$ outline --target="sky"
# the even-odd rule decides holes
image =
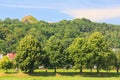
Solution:
[[[6,18],[16,19],[17,18],[21,20],[24,16],[31,15],[38,19],[39,20],[43,20],[49,22],[57,22],[63,20],[71,20],[77,18],[86,18],[92,20],[90,21],[98,22],[102,22],[107,23],[120,25],[120,0],[0,0],[0,19],[4,20]]]

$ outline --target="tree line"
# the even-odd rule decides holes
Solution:
[[[115,25],[103,23],[99,23],[91,22],[90,20],[86,19],[76,19],[68,21],[67,20],[63,20],[59,22],[54,23],[50,23],[43,21],[39,21],[36,23],[23,22],[17,19],[10,20],[12,19],[8,18],[4,20],[0,20],[0,53],[4,54],[4,55],[8,52],[16,52],[17,54],[16,58],[15,59],[15,65],[22,70],[26,72],[32,72],[40,65],[44,65],[44,67],[49,68],[53,68],[56,73],[56,69],[65,67],[67,69],[71,66],[75,68],[80,69],[80,72],[82,72],[82,68],[88,68],[92,71],[93,67],[96,66],[98,73],[101,69],[108,70],[113,69],[110,67],[116,68],[117,72],[119,71],[119,51],[113,52],[112,49],[115,48],[119,48],[120,44],[119,45],[120,37],[119,33],[120,27],[119,25]]]

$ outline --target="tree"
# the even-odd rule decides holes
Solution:
[[[112,55],[112,51],[110,47],[109,48],[109,43],[108,42],[103,35],[99,32],[96,32],[92,33],[88,39],[88,43],[86,44],[89,46],[88,49],[89,47],[87,55],[89,62],[89,63],[93,63],[91,64],[96,65],[97,69],[97,73],[99,73],[99,70],[107,65],[106,63],[108,59],[108,58],[112,58],[110,56]]]
[[[63,53],[64,49],[59,39],[55,36],[51,36],[48,41],[45,47],[45,51],[47,52],[47,57],[48,55],[51,66],[54,68],[54,72],[56,72],[57,67],[61,67],[63,65],[64,59],[64,54]]]
[[[28,35],[26,36],[22,39],[21,40],[17,49],[17,54],[16,61],[18,64],[21,70],[27,72],[32,73],[37,66],[39,66],[39,61],[41,57],[40,58],[41,54],[41,47],[38,41],[35,37],[31,35]]]
[[[2,60],[0,60],[0,66],[1,68],[6,70],[7,73],[9,68],[10,69],[11,69],[13,65],[13,62],[10,60],[9,59],[7,56],[4,56]]]
[[[115,61],[114,61],[116,69],[116,72],[119,73],[120,63],[120,50],[118,49],[114,49],[114,56],[113,56]]]
[[[81,73],[82,73],[82,68],[85,63],[86,57],[85,53],[84,53],[85,39],[83,38],[76,38],[68,48],[69,54],[70,52],[70,57],[73,59],[75,67],[79,68]]]

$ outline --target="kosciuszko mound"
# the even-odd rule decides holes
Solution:
[[[30,15],[27,16],[26,15],[23,19],[22,17],[22,22],[35,23],[39,22],[38,21],[37,19]]]

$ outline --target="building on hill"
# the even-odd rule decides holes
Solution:
[[[15,58],[16,54],[17,53],[12,52],[14,53],[7,53],[8,58],[11,60],[13,60]]]

